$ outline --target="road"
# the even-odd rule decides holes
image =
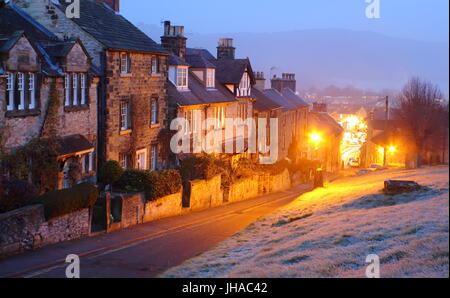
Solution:
[[[100,235],[52,245],[32,252],[16,256],[0,261],[0,277],[47,278],[65,278],[66,265],[65,260],[67,255],[74,254],[80,256],[80,272],[82,278],[148,278],[155,277],[166,270],[206,251],[238,232],[242,230],[262,216],[271,213],[276,209],[289,203],[302,194],[310,190],[310,186],[301,185],[287,191],[268,195],[245,201],[175,217],[160,220],[107,234]]]

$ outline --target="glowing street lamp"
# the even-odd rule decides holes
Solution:
[[[397,150],[398,149],[394,146],[390,146],[389,148],[389,152],[391,153],[395,153]]]
[[[317,146],[318,145],[322,142],[322,136],[320,134],[316,133],[312,133],[310,136],[310,142],[315,145]]]

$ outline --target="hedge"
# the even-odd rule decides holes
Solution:
[[[125,171],[115,186],[123,190],[137,192],[144,191],[147,201],[152,201],[162,197],[176,193],[180,191],[182,186],[180,173],[174,170],[158,171],[147,171],[130,169]]]
[[[82,183],[68,189],[46,193],[38,198],[38,202],[44,205],[44,211],[46,220],[72,213],[84,209],[93,207],[98,197],[98,191],[96,187],[89,183]]]
[[[183,181],[200,180],[208,180],[222,173],[227,170],[225,164],[219,160],[211,156],[205,155],[198,157],[190,157],[181,161],[180,172]]]

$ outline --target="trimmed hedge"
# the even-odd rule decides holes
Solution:
[[[180,172],[183,181],[202,180],[208,180],[226,171],[226,167],[223,162],[211,156],[204,155],[199,157],[190,157],[181,161]]]
[[[36,200],[37,194],[35,187],[31,184],[26,181],[20,180],[9,180],[0,178],[0,213],[8,212],[17,209],[27,206],[31,205],[36,204]]]
[[[162,197],[176,193],[180,191],[182,186],[180,173],[174,170],[158,171],[147,171],[130,169],[125,171],[119,181],[114,185],[122,190],[138,192],[143,191],[145,194],[147,201],[152,201]]]
[[[72,213],[84,209],[93,207],[98,197],[98,191],[96,187],[89,183],[81,183],[69,189],[50,192],[39,197],[38,202],[44,205],[44,211],[46,220]]]

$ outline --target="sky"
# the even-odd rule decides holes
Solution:
[[[142,23],[161,26],[162,21],[169,20],[176,25],[184,25],[187,32],[203,34],[218,33],[233,33],[250,32],[254,33],[290,31],[306,29],[327,29],[334,28],[376,32],[391,36],[426,41],[448,42],[449,30],[449,0],[443,0],[228,0],[224,1],[210,0],[175,0],[165,1],[143,0],[121,0],[121,13],[135,24]],[[366,17],[366,9],[369,4],[365,2],[380,1],[380,19],[370,19]]]

